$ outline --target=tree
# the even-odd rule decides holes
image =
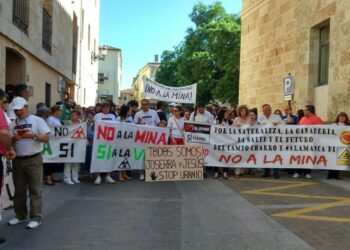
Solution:
[[[173,86],[180,86],[184,84],[198,83],[197,99],[206,102],[217,100],[224,102],[237,103],[238,98],[240,42],[240,18],[234,15],[228,14],[220,3],[217,2],[212,5],[205,5],[201,3],[195,5],[190,15],[191,20],[196,27],[187,29],[187,34],[183,41],[173,52],[163,51],[161,66],[156,78],[159,82]]]

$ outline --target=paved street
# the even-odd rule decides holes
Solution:
[[[350,244],[346,237],[350,232],[349,216],[350,202],[340,199],[348,196],[349,181],[324,181],[323,173],[311,181],[294,180],[284,174],[282,180],[256,178],[221,180],[207,179],[201,182],[145,183],[136,180],[113,185],[103,184],[97,187],[88,182],[73,186],[59,184],[54,187],[45,187],[45,219],[41,227],[31,231],[25,229],[25,224],[12,227],[6,225],[7,220],[13,216],[12,210],[7,211],[0,226],[0,235],[6,237],[7,243],[1,246],[1,249],[128,249],[296,249],[338,249],[350,249]],[[327,204],[336,202],[335,207],[329,206],[298,212],[293,211]],[[343,221],[333,221],[328,217],[342,217]],[[306,216],[316,216],[312,219]],[[309,199],[303,195],[310,195]]]

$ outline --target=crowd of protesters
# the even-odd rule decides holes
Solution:
[[[2,109],[0,113],[0,153],[2,157],[12,160],[15,191],[14,202],[15,217],[9,221],[8,225],[16,225],[27,220],[28,215],[27,208],[27,191],[30,198],[30,221],[27,228],[37,228],[41,223],[41,204],[42,180],[47,185],[52,186],[61,181],[56,173],[63,172],[63,182],[69,185],[80,184],[79,175],[90,172],[91,158],[94,133],[94,121],[105,120],[132,123],[147,126],[158,126],[170,129],[169,145],[185,145],[184,127],[185,121],[189,121],[227,126],[239,127],[259,125],[317,125],[325,123],[317,116],[314,105],[307,105],[302,109],[293,114],[291,107],[287,105],[284,109],[284,114],[277,108],[273,113],[272,108],[269,104],[262,105],[260,115],[257,108],[253,108],[243,104],[234,109],[224,105],[199,103],[194,107],[173,103],[167,104],[159,100],[153,108],[147,99],[141,100],[141,106],[134,100],[120,106],[116,105],[109,101],[98,102],[94,107],[82,107],[76,104],[71,97],[63,102],[57,102],[53,107],[48,107],[43,103],[37,103],[36,108],[36,115],[30,115],[28,107],[29,95],[28,88],[24,83],[17,86],[15,95],[10,104],[4,91],[0,89],[0,102]],[[74,125],[85,121],[87,125],[87,137],[88,141],[86,155],[86,160],[84,164],[70,163],[42,163],[41,149],[42,143],[49,141],[50,127],[60,127],[64,125]],[[123,182],[132,179],[133,174],[129,171],[118,171],[117,176],[112,173],[96,173],[93,180],[96,185],[102,184],[103,179],[105,183],[113,184],[117,181]],[[295,179],[301,177],[312,178],[310,169],[294,169],[289,171]],[[338,126],[350,125],[348,115],[342,111],[336,118],[334,124]],[[228,179],[230,169],[213,167],[214,178],[218,178],[222,173],[223,179]],[[239,178],[245,175],[254,175],[254,169],[234,168],[234,176]],[[339,179],[339,171],[329,171],[327,179]],[[272,169],[264,169],[263,177],[270,177]],[[274,169],[273,178],[280,178],[280,169]],[[137,179],[144,180],[144,171],[138,171]],[[0,172],[3,176],[3,161],[0,161]]]

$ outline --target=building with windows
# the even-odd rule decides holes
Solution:
[[[158,55],[155,55],[155,59],[154,62],[147,63],[138,73],[134,78],[133,80],[132,87],[132,94],[133,98],[139,102],[140,105],[141,100],[145,98],[144,95],[144,88],[143,77],[145,76],[152,80],[155,80],[155,77],[160,65],[159,58],[158,60]],[[153,100],[150,100],[151,103],[155,103],[157,101]]]
[[[120,88],[122,77],[122,53],[120,49],[109,46],[100,46],[99,51],[101,56],[99,64],[98,73],[98,98],[101,102],[101,100],[110,100],[114,103],[119,103],[120,92]],[[105,52],[102,50],[106,50]]]
[[[132,95],[133,93],[131,89],[125,89],[120,91],[119,105],[126,104],[131,100],[133,99],[133,95]]]
[[[40,0],[36,1],[20,0],[0,1],[0,87],[10,94],[18,83],[26,83],[31,89],[30,109],[33,111],[37,102],[45,102],[47,106],[51,106],[57,101],[63,100],[69,96],[73,96],[78,103],[85,106],[94,104],[96,98],[97,82],[97,70],[98,64],[93,59],[97,48],[99,27],[99,0],[91,1],[76,0],[72,1],[54,0]]]
[[[303,108],[307,104],[314,104],[318,115],[324,119],[330,121],[334,120],[339,111],[350,111],[350,52],[349,48],[350,40],[350,1],[338,0],[310,0],[306,1],[284,0],[243,0],[243,9],[241,13],[242,26],[240,80],[239,101],[250,106],[261,108],[262,103],[270,103],[273,109],[281,108],[285,105],[282,86],[283,78],[290,74],[294,79],[295,88],[292,103],[294,110]]]

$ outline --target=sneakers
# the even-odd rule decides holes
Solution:
[[[95,185],[97,185],[101,184],[101,176],[97,176],[97,177],[94,182]]]
[[[312,179],[312,176],[310,174],[306,174],[305,177],[308,179]]]
[[[224,172],[223,177],[225,180],[228,180],[228,176],[227,172]]]
[[[30,221],[27,226],[28,229],[34,229],[41,225],[42,222],[40,221]]]
[[[75,183],[70,180],[65,180],[64,182],[69,185],[75,185],[73,184]]]
[[[300,175],[298,173],[294,173],[292,177],[295,178],[299,178]]]
[[[77,179],[72,181],[75,183],[78,184],[81,182]]]
[[[27,220],[19,220],[19,219],[15,217],[16,218],[11,219],[8,223],[8,225],[13,226],[24,222]]]
[[[145,177],[144,174],[141,174],[139,178],[139,180],[144,181]]]
[[[105,182],[109,184],[114,184],[115,182],[111,177],[110,175],[107,175],[105,179]]]
[[[218,173],[216,173],[218,172],[214,173],[214,179],[217,179],[218,177]]]

